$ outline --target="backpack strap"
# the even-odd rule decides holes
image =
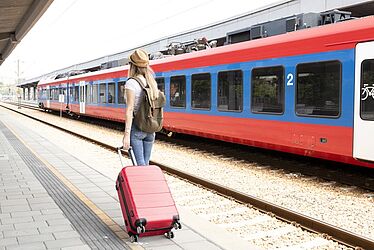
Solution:
[[[133,79],[136,80],[143,90],[145,90],[146,86],[144,86],[144,84],[141,79],[135,76],[134,77],[130,77],[129,79]]]
[[[143,81],[139,78],[135,76],[133,77],[127,78],[129,79],[127,80],[132,79],[136,80],[143,90],[143,92],[144,90],[147,97],[147,100],[151,106],[152,107],[156,106],[154,104],[154,99],[153,101],[149,98],[148,93],[150,90],[151,89],[147,86],[144,86],[144,85]]]

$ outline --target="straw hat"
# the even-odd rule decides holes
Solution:
[[[129,57],[130,62],[138,67],[147,67],[149,64],[149,60],[147,52],[144,52],[146,51],[140,49],[136,49]]]

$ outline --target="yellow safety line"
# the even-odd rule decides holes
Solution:
[[[18,134],[5,123],[4,124],[23,144],[40,160],[45,164],[52,173],[72,191],[80,200],[84,203],[104,222],[120,239],[124,241],[129,238],[127,233],[114,221],[103,211],[99,208],[73,184],[54,167],[47,161],[30,147]],[[144,248],[137,244],[131,243],[130,248],[136,250]],[[130,244],[127,241],[126,244]]]

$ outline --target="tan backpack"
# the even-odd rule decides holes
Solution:
[[[141,131],[149,133],[158,132],[162,129],[163,125],[163,107],[165,106],[166,100],[165,96],[163,92],[159,91],[159,95],[157,99],[152,101],[150,95],[151,90],[148,86],[144,86],[143,82],[139,78],[135,77],[128,78],[133,79],[137,81],[142,88],[144,92],[143,98],[141,102],[140,106],[133,120],[135,124]]]

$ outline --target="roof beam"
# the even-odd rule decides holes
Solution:
[[[29,31],[44,13],[52,3],[54,0],[34,0],[29,8],[16,28],[15,33],[8,33],[8,38],[9,40],[2,52],[2,60],[0,60],[0,66],[6,58],[7,58],[17,45],[22,39]],[[2,33],[0,39],[1,40],[5,40],[4,33]]]
[[[17,27],[15,32],[17,41],[20,41],[34,25],[44,13],[48,8],[53,1],[54,0],[34,0],[32,4],[27,12]]]
[[[0,33],[0,41],[9,39],[11,33],[7,32],[8,33]]]

